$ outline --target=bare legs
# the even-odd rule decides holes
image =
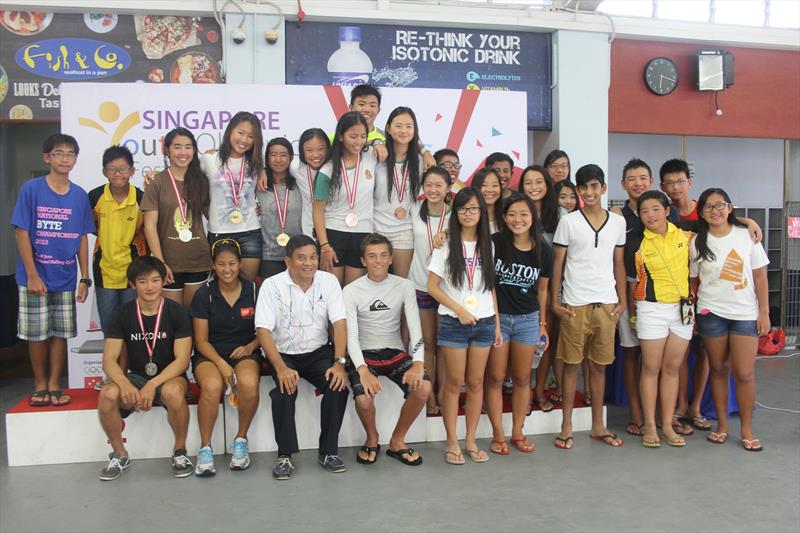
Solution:
[[[671,333],[665,339],[641,340],[641,347],[643,362],[643,367],[640,384],[642,408],[644,416],[645,432],[644,436],[645,442],[654,443],[659,442],[656,425],[656,399],[660,395],[661,421],[662,431],[665,437],[672,443],[680,443],[684,442],[683,438],[675,432],[672,426],[672,418],[677,398],[678,388],[678,371],[684,356],[689,341]]]
[[[446,362],[446,381],[442,407],[444,423],[447,435],[446,451],[461,455],[458,442],[456,429],[460,388],[466,382],[467,387],[466,408],[466,433],[465,442],[467,450],[478,450],[475,435],[480,415],[483,398],[483,380],[490,347],[472,347],[464,349],[441,346],[439,349]]]

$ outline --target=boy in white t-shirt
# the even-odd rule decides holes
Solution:
[[[558,299],[558,291],[553,291],[551,307],[560,320],[560,334],[556,356],[565,363],[562,381],[563,401],[562,428],[554,443],[557,448],[569,449],[573,446],[572,417],[578,370],[585,356],[590,362],[589,378],[593,397],[591,438],[613,447],[622,446],[623,441],[605,427],[603,420],[603,401],[605,386],[605,366],[614,362],[614,336],[617,321],[625,309],[626,295],[626,278],[624,266],[624,249],[626,234],[626,224],[624,218],[603,208],[600,201],[607,188],[602,169],[596,165],[591,164],[581,167],[576,174],[577,190],[584,202],[584,207],[561,218],[553,240],[555,257],[552,282],[554,287],[563,286],[563,305]]]

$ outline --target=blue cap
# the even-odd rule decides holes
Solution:
[[[343,26],[339,28],[339,41],[361,42],[361,31],[360,27]]]

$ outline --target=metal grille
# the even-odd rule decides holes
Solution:
[[[786,202],[785,207],[786,218],[783,230],[785,255],[783,288],[785,288],[783,302],[782,324],[787,336],[787,345],[797,346],[800,342],[800,235],[793,237],[789,236],[789,227],[793,224],[800,224],[800,202]]]

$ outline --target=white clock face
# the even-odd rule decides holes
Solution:
[[[655,58],[649,62],[645,68],[644,75],[644,79],[647,86],[654,94],[662,96],[671,93],[677,87],[679,78],[677,67],[674,62],[666,58]]]

